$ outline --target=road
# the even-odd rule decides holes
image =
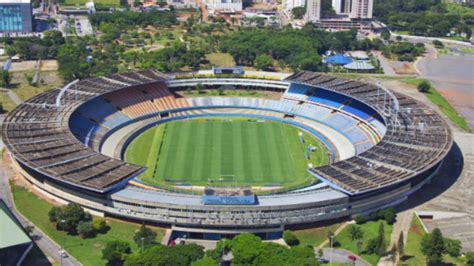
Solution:
[[[21,216],[14,207],[13,201],[8,182],[8,177],[13,175],[10,168],[6,166],[3,157],[0,161],[0,197],[6,204],[11,211],[24,227],[32,224]],[[54,259],[55,261],[60,262],[61,260],[59,253],[61,249],[60,249],[59,245],[47,237],[35,226],[35,227],[31,235],[33,240],[40,249],[48,256]],[[70,266],[81,265],[77,260],[70,256],[63,259],[63,265]]]
[[[330,261],[332,257],[332,262],[339,263],[352,263],[352,260],[348,259],[348,256],[353,255],[357,257],[358,258],[355,262],[354,266],[367,266],[371,265],[364,261],[360,260],[360,258],[352,253],[346,250],[336,249],[332,249],[332,255],[331,253],[331,249],[329,248],[324,248],[323,251],[323,258],[324,258]]]
[[[435,48],[430,45],[426,45],[427,49],[427,55],[416,62],[416,67],[422,77],[431,81],[439,92],[447,99],[466,120],[470,128],[474,129],[474,78],[474,54],[458,53],[459,46],[446,46],[452,51],[451,54],[438,54]]]

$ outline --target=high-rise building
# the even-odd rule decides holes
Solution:
[[[305,15],[306,21],[311,22],[318,22],[321,20],[322,12],[322,0],[307,0],[306,13]]]
[[[375,0],[352,0],[351,11],[349,17],[352,19],[372,19],[373,7],[373,1]]]
[[[30,0],[0,0],[0,32],[24,32],[22,33],[32,32],[32,9]]]
[[[305,0],[284,0],[283,3],[285,9],[290,11],[294,8],[296,7],[300,7],[305,5]]]

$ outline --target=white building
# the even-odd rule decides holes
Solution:
[[[305,5],[305,0],[284,0],[283,3],[284,6],[286,10],[290,11],[294,8],[296,7],[300,7]]]
[[[305,20],[308,22],[318,22],[321,20],[322,14],[322,0],[307,0],[307,5],[306,9]]]
[[[372,19],[373,7],[374,0],[352,0],[351,9],[349,17],[352,19]]]

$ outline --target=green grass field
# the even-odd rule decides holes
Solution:
[[[259,122],[242,117],[220,117],[218,118],[204,118],[175,121],[156,126],[146,131],[136,138],[129,146],[126,153],[126,160],[137,164],[147,166],[147,170],[141,177],[142,181],[155,185],[174,184],[178,182],[190,183],[194,185],[207,185],[211,179],[213,185],[253,185],[276,184],[286,187],[292,187],[311,183],[315,181],[307,171],[307,164],[311,162],[314,166],[328,163],[327,152],[323,144],[304,131],[305,144],[301,143],[298,136],[300,129],[283,123],[274,121]],[[306,160],[304,153],[305,147],[309,144],[318,147],[316,151],[310,153],[310,160]]]
[[[390,241],[390,238],[392,230],[392,225],[388,225],[385,221],[370,221],[360,225],[355,225],[360,227],[363,232],[363,246],[362,250],[361,257],[366,260],[372,265],[376,265],[380,257],[375,254],[367,254],[363,251],[370,239],[374,238],[377,236],[380,223],[384,223],[384,229],[385,241],[387,245]],[[349,226],[345,228],[336,236],[335,241],[339,245],[341,245],[336,248],[341,248],[349,250],[356,254],[357,254],[358,250],[357,245],[357,241],[351,241],[349,233]]]
[[[35,195],[27,190],[23,187],[15,185],[11,182],[12,191],[16,207],[20,213],[57,243],[61,245],[65,245],[66,250],[84,265],[105,265],[106,261],[102,260],[102,250],[108,241],[119,240],[129,242],[133,250],[137,252],[138,248],[133,239],[133,236],[140,226],[139,224],[117,221],[118,220],[106,219],[110,229],[106,234],[98,234],[97,237],[84,239],[77,235],[69,235],[62,231],[56,230],[54,223],[49,222],[48,213],[53,206],[46,201],[39,198]],[[164,234],[164,230],[156,227],[150,227],[158,234],[157,241],[160,241]]]

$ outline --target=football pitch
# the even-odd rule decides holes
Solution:
[[[139,177],[143,182],[154,185],[183,183],[195,185],[236,185],[261,186],[271,184],[277,186],[290,187],[308,184],[315,181],[307,171],[308,163],[318,166],[328,162],[327,150],[320,141],[298,128],[284,123],[270,120],[265,121],[242,117],[214,117],[174,121],[158,125],[147,130],[141,134],[131,142],[126,151],[126,160],[136,164],[146,166],[147,170]],[[305,155],[305,151],[308,144],[317,147],[315,151],[309,153],[309,161]],[[302,131],[305,143],[301,143],[299,135]]]

